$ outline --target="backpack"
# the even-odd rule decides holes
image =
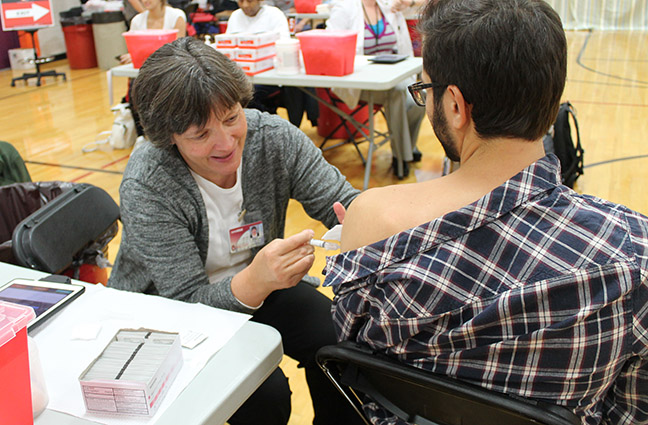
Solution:
[[[84,146],[81,150],[85,153],[94,151],[98,149],[110,150],[115,149],[126,149],[132,147],[135,143],[137,136],[134,119],[128,103],[122,103],[110,109],[115,115],[115,119],[113,123],[112,130],[99,133],[95,141]]]
[[[572,188],[579,176],[583,174],[584,160],[584,151],[581,145],[578,125],[573,106],[568,102],[564,102],[560,106],[556,120],[549,132],[543,139],[544,147],[546,153],[554,153],[560,161],[561,167],[561,175],[562,183],[568,187]],[[572,138],[572,132],[570,122],[570,117],[574,124],[576,139],[576,144]]]

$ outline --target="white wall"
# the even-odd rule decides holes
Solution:
[[[39,29],[37,33],[38,34],[39,44],[41,51],[41,56],[44,57],[65,53],[66,51],[65,41],[60,23],[60,18],[59,13],[70,9],[74,7],[80,7],[81,3],[80,0],[51,0],[52,9],[55,25],[51,27]]]

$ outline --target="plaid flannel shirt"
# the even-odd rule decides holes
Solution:
[[[550,155],[533,164],[473,204],[379,242],[328,258],[324,285],[333,285],[335,296],[332,310],[339,340],[354,340],[412,365],[503,392],[566,406],[581,416],[584,424],[648,424],[648,293],[646,280],[648,268],[648,218],[619,205],[590,196],[580,195],[561,184],[557,157]],[[373,403],[365,406],[376,424],[404,423]]]

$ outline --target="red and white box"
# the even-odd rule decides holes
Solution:
[[[215,43],[210,46],[213,47],[213,48],[227,57],[231,60],[235,61],[236,60],[236,56],[238,49],[236,48],[230,48],[218,47]]]
[[[238,39],[237,34],[230,34],[226,33],[224,34],[218,34],[214,36],[215,44],[217,48],[237,48]]]
[[[99,356],[84,371],[79,378],[86,409],[90,413],[129,415],[150,417],[154,415],[183,364],[180,338],[178,334],[147,329],[121,329],[110,342]]]
[[[243,70],[247,75],[254,75],[274,68],[274,57],[268,58],[256,61],[238,61],[236,62]]]
[[[279,33],[275,32],[262,32],[258,33],[241,33],[237,34],[237,46],[240,48],[259,48],[268,46],[273,45],[275,41],[279,39]]]
[[[273,44],[267,46],[256,48],[240,48],[236,50],[236,61],[256,61],[272,57],[276,55],[276,50],[274,42]]]

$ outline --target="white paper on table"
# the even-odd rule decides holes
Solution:
[[[186,303],[155,296],[106,288],[100,285],[86,286],[86,292],[49,321],[33,336],[37,344],[50,400],[47,408],[109,425],[143,424],[155,421],[200,371],[214,354],[227,343],[230,339],[251,316],[218,309],[199,304]],[[207,339],[191,350],[183,348],[183,365],[156,413],[153,417],[106,416],[86,413],[78,378],[86,367],[98,356],[120,328],[140,328],[142,327],[171,332],[195,331],[208,335]],[[73,339],[73,329],[83,322],[100,324],[99,336],[93,340]]]

